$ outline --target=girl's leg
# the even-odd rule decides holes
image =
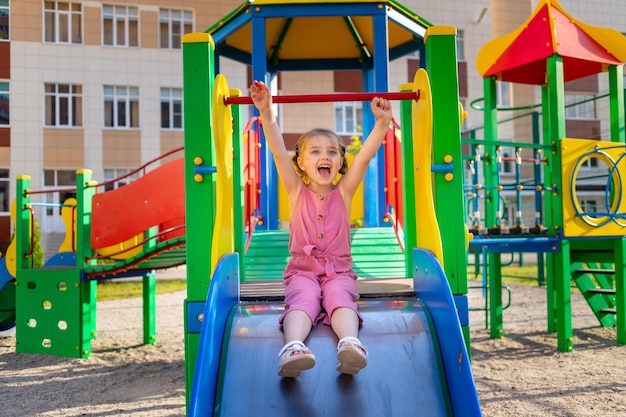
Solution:
[[[368,354],[367,349],[363,346],[358,338],[359,318],[355,311],[346,307],[339,307],[333,311],[331,318],[331,326],[339,338],[337,358],[338,362],[337,371],[346,374],[355,375],[363,368],[367,366],[367,362]]]
[[[283,326],[284,338],[286,343],[279,353],[280,361],[278,375],[284,377],[296,377],[300,375],[301,371],[312,368],[315,364],[315,357],[304,343],[312,328],[312,322],[307,313],[301,310],[291,310],[284,316],[282,324]]]
[[[312,322],[308,315],[303,310],[292,310],[287,313],[283,319],[283,325],[284,339],[286,343],[294,340],[303,342],[306,339],[310,332],[312,327]]]
[[[332,312],[331,319],[331,326],[340,340],[346,337],[358,337],[359,319],[355,311],[350,308],[344,307],[339,307]]]

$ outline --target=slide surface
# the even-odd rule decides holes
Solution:
[[[316,357],[317,365],[297,378],[282,378],[277,375],[278,353],[283,344],[282,333],[278,330],[277,321],[283,310],[281,303],[240,303],[233,311],[231,325],[225,336],[225,358],[223,353],[220,377],[218,381],[215,409],[220,416],[366,416],[396,416],[421,415],[432,417],[452,415],[442,372],[442,364],[434,344],[427,316],[420,302],[413,299],[361,301],[360,310],[365,323],[359,336],[370,352],[368,366],[354,377],[340,374],[335,370],[337,338],[329,327],[321,324],[314,328],[307,342]]]
[[[421,249],[413,249],[415,297],[393,297],[361,300],[359,307],[365,321],[359,336],[370,352],[368,366],[354,377],[336,373],[336,350],[337,338],[328,326],[317,325],[307,340],[308,345],[316,355],[317,365],[297,378],[281,378],[277,375],[278,353],[283,344],[283,336],[277,322],[284,309],[283,303],[270,301],[239,302],[239,281],[231,277],[238,277],[239,258],[237,253],[224,256],[215,270],[206,302],[200,305],[188,304],[188,317],[195,317],[202,306],[204,311],[202,323],[190,325],[200,336],[188,412],[189,416],[350,416],[449,416],[475,417],[482,416],[460,323],[467,321],[464,297],[453,297],[441,266],[432,252]]]

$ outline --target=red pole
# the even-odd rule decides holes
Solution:
[[[274,104],[287,103],[303,103],[326,102],[357,101],[369,101],[376,97],[380,97],[389,100],[419,100],[419,91],[414,92],[379,92],[357,93],[323,94],[273,96],[272,100]],[[253,104],[251,97],[247,96],[240,96],[236,97],[224,97],[224,101],[225,105],[236,104]]]

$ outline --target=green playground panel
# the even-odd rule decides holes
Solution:
[[[359,278],[406,278],[405,261],[405,256],[400,247],[393,228],[388,227],[383,228],[373,228],[351,229],[351,238],[353,262],[353,267]],[[286,229],[276,231],[258,231],[253,234],[248,251],[244,257],[244,281],[280,280],[289,258],[288,246],[289,233]]]
[[[92,283],[81,283],[80,271],[72,267],[59,267],[57,268],[34,268],[21,270],[17,280],[16,303],[17,340],[16,351],[21,352],[83,358],[90,356],[90,340],[95,337],[93,333],[95,316],[93,312],[95,301],[92,296]]]

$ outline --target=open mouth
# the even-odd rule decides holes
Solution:
[[[330,176],[331,174],[331,167],[330,165],[322,164],[318,166],[318,173],[319,173],[321,177],[326,178]]]

